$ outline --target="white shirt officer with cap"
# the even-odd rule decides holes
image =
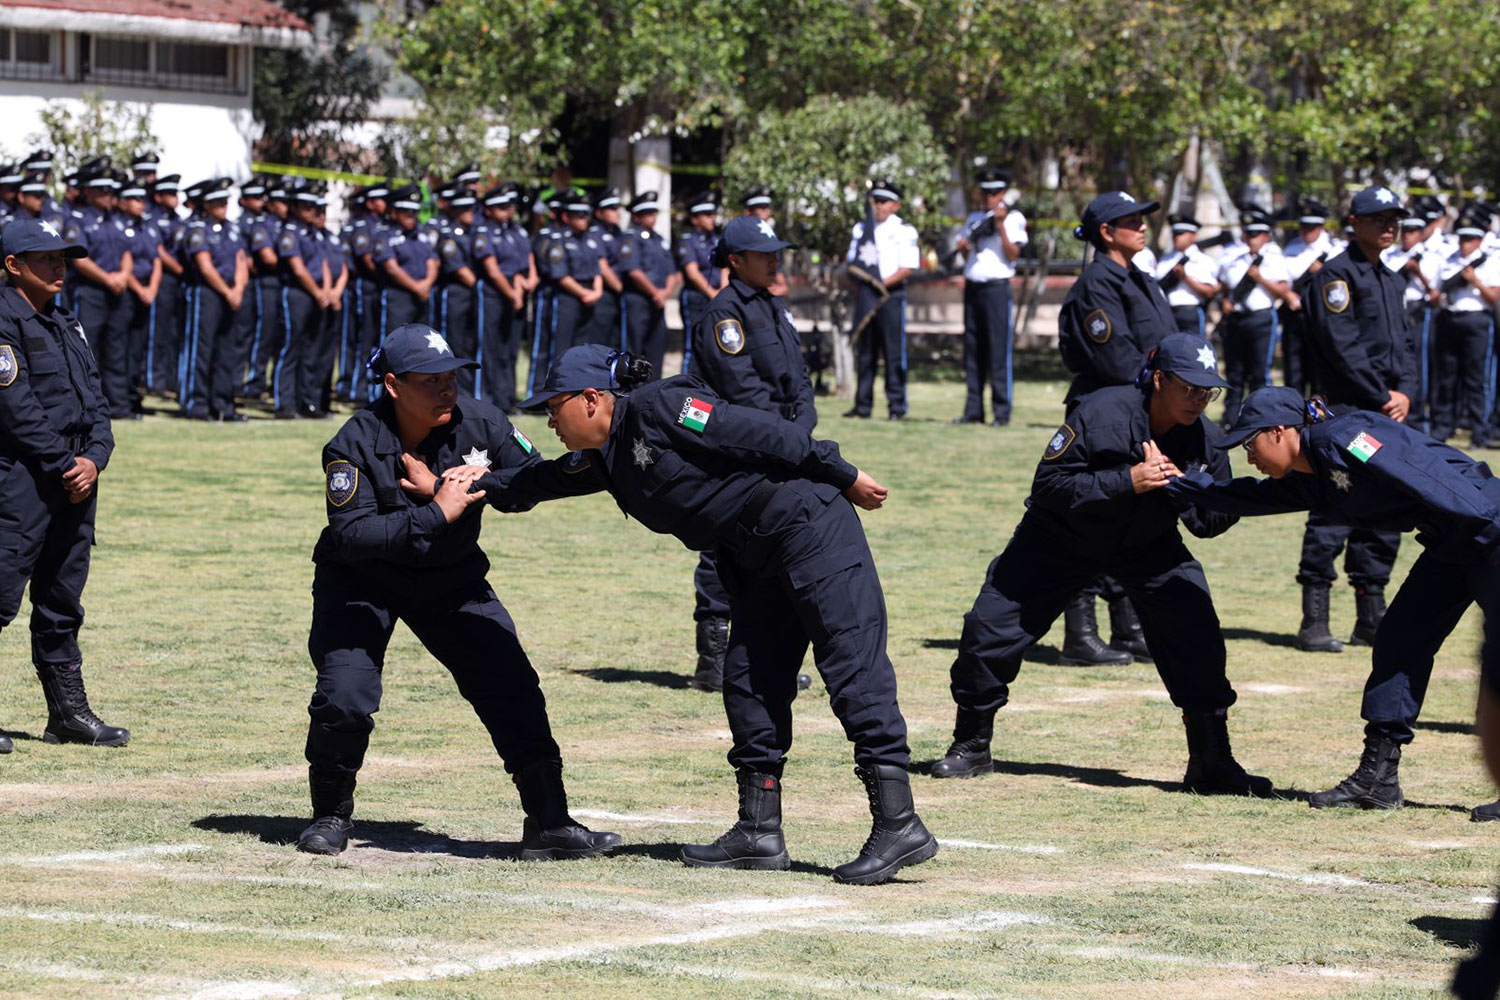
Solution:
[[[986,207],[967,216],[956,248],[967,255],[964,272],[965,281],[984,282],[1009,280],[1017,273],[1014,263],[1029,240],[1026,218],[1022,212],[1009,206],[1006,199],[1009,183],[1009,173],[999,169],[989,169],[981,173],[977,186]],[[986,227],[986,221],[992,219],[995,225]],[[985,235],[975,235],[983,227]]]
[[[1196,236],[1201,224],[1189,217],[1173,215],[1170,227],[1175,247],[1159,259],[1153,273],[1158,282],[1165,284],[1179,266],[1183,269],[1183,280],[1175,281],[1167,291],[1168,302],[1172,307],[1199,308],[1219,289],[1218,264],[1196,244]],[[1186,235],[1194,235],[1194,241],[1187,242]],[[1177,245],[1186,242],[1185,248],[1179,250]]]
[[[867,267],[878,266],[878,276],[890,286],[900,271],[916,271],[921,265],[917,228],[904,222],[896,212],[901,199],[900,191],[876,185],[870,192],[870,197],[876,200],[875,211],[874,243],[876,259],[867,261],[861,253],[860,243],[864,233],[865,222],[861,221],[854,225],[846,260]]]
[[[1253,241],[1258,237],[1266,237],[1255,250],[1248,242],[1239,241],[1229,247],[1220,261],[1220,277],[1227,295],[1232,298],[1235,290],[1254,266],[1260,278],[1242,301],[1234,302],[1232,308],[1253,312],[1274,308],[1279,300],[1296,294],[1290,291],[1290,280],[1286,260],[1281,249],[1269,236],[1271,229],[1269,220],[1261,213],[1247,213],[1249,220],[1243,226],[1246,239]],[[1271,291],[1268,286],[1280,286],[1280,295]],[[1258,255],[1261,259],[1258,266],[1253,263]]]

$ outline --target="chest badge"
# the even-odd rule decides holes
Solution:
[[[633,462],[643,471],[654,462],[650,449],[644,439],[637,438],[632,448],[632,454]]]
[[[1336,314],[1344,312],[1348,308],[1350,301],[1350,296],[1347,282],[1339,280],[1327,283],[1323,289],[1323,299],[1325,307],[1331,312]]]
[[[1112,334],[1112,323],[1107,313],[1101,308],[1088,314],[1084,322],[1085,329],[1090,340],[1101,345],[1108,342]]]
[[[0,345],[0,388],[10,386],[15,380],[19,371],[19,367],[13,349],[10,345]]]
[[[341,507],[347,504],[357,492],[358,482],[358,470],[351,462],[337,459],[326,466],[327,480],[327,502],[334,507]]]
[[[1329,473],[1330,480],[1335,487],[1341,491],[1346,493],[1350,491],[1352,482],[1348,472],[1341,469],[1332,469]]]
[[[475,447],[463,456],[463,460],[466,465],[475,466],[481,466],[487,468],[491,467],[491,460],[489,459],[487,449],[480,449]]]
[[[718,321],[715,325],[714,332],[716,342],[723,352],[730,355],[736,355],[742,351],[745,345],[744,332],[739,320],[731,318]]]

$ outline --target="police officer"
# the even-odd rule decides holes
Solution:
[[[17,218],[30,218],[49,223],[60,232],[64,229],[66,224],[62,213],[51,198],[47,174],[36,171],[30,171],[25,174],[22,182],[17,189]]]
[[[203,182],[203,215],[189,224],[183,243],[189,262],[185,292],[187,315],[181,370],[185,373],[179,397],[182,414],[189,419],[241,422],[247,419],[235,409],[234,395],[243,383],[244,358],[234,336],[249,280],[249,264],[239,228],[226,220],[232,183],[228,177]]]
[[[179,385],[177,366],[180,348],[180,318],[182,311],[182,277],[185,270],[177,254],[186,228],[186,222],[178,212],[180,197],[180,174],[160,175],[150,189],[154,209],[151,220],[159,237],[157,255],[162,267],[161,286],[155,302],[155,310],[146,348],[146,386],[151,391],[164,394],[177,392]]]
[[[1283,254],[1292,294],[1278,306],[1278,317],[1281,329],[1284,383],[1301,391],[1311,384],[1313,364],[1305,330],[1306,316],[1302,303],[1313,278],[1327,260],[1343,250],[1342,241],[1336,241],[1326,230],[1329,208],[1311,197],[1303,197],[1296,205],[1299,233],[1287,243]]]
[[[307,375],[307,382],[316,389],[317,401],[310,409],[304,411],[304,416],[314,418],[330,417],[333,389],[333,375],[339,347],[346,333],[347,293],[350,271],[343,243],[327,226],[327,200],[325,191],[320,190],[313,204],[312,220],[327,269],[323,289],[322,325],[314,354],[315,366]]]
[[[538,308],[536,331],[528,387],[533,388],[541,384],[553,359],[561,356],[589,330],[594,309],[605,293],[599,262],[603,254],[598,240],[588,234],[591,205],[582,189],[575,188],[564,193],[559,209],[563,229],[546,239],[537,255],[539,273],[543,282]]]
[[[96,511],[98,476],[107,465],[114,444],[96,363],[77,319],[54,302],[64,283],[68,260],[80,260],[86,249],[61,238],[55,228],[36,219],[10,221],[0,235],[0,251],[8,287],[0,288],[0,452],[0,548],[9,554],[0,563],[0,630],[10,625],[18,614],[24,590],[30,582],[32,657],[49,708],[44,740],[120,747],[129,740],[129,731],[103,723],[90,709],[83,681],[78,636],[85,612],[79,600],[87,578]],[[9,738],[0,739],[0,752],[11,752]]]
[[[718,205],[717,196],[711,191],[703,191],[693,197],[688,204],[688,225],[678,240],[674,253],[682,280],[679,307],[684,333],[683,372],[691,371],[691,355],[690,334],[699,317],[724,283],[725,277],[722,269],[712,265],[713,252],[718,242],[717,217]]]
[[[797,693],[796,673],[810,643],[832,705],[854,747],[856,772],[866,787],[873,820],[871,833],[856,859],[833,870],[836,881],[857,884],[885,883],[901,868],[934,857],[939,847],[911,806],[905,722],[896,701],[896,679],[885,649],[886,617],[878,576],[853,503],[870,510],[882,505],[888,490],[840,457],[836,443],[812,440],[804,429],[771,413],[726,402],[691,375],[651,381],[643,363],[598,345],[580,345],[561,357],[523,409],[546,408],[550,424],[573,455],[478,481],[496,503],[509,506],[608,490],[626,513],[657,533],[672,534],[694,552],[715,548],[732,600],[734,622],[724,673],[724,702],[735,741],[728,758],[739,774],[740,820],[713,844],[684,846],[680,857],[688,866],[784,870],[790,863],[781,831],[780,780],[791,738],[791,704]]]
[[[250,264],[249,305],[253,319],[248,338],[247,372],[242,395],[251,400],[261,399],[265,392],[269,359],[275,356],[281,345],[281,319],[280,315],[281,283],[277,249],[283,221],[287,213],[286,191],[274,178],[256,177],[242,191],[242,205],[245,193],[250,192],[250,204],[254,205],[259,191],[259,210],[241,216],[242,235]]]
[[[439,239],[440,276],[435,307],[438,322],[434,325],[461,356],[475,356],[480,349],[479,332],[476,325],[480,317],[477,268],[474,258],[474,213],[478,198],[471,189],[462,188],[454,191],[449,203],[451,220]],[[460,390],[472,396],[476,394],[476,377],[474,369],[462,369],[458,376]]]
[[[1400,244],[1395,244],[1382,254],[1383,263],[1405,278],[1404,299],[1416,357],[1417,382],[1407,421],[1409,425],[1425,431],[1430,428],[1430,416],[1434,409],[1433,382],[1436,366],[1434,352],[1434,314],[1442,299],[1438,275],[1446,256],[1429,251],[1424,239],[1429,223],[1418,201],[1409,205],[1400,225]]]
[[[318,416],[323,388],[313,380],[320,361],[318,355],[327,304],[326,290],[330,283],[330,267],[325,255],[326,245],[316,218],[316,203],[320,195],[314,187],[305,184],[292,195],[291,216],[283,226],[276,247],[282,285],[281,308],[283,339],[273,369],[273,404],[277,418],[288,419]]]
[[[1135,266],[1134,259],[1145,247],[1145,217],[1160,208],[1156,202],[1141,203],[1124,190],[1100,193],[1087,207],[1074,234],[1093,248],[1093,257],[1068,292],[1059,317],[1059,345],[1064,363],[1074,376],[1064,399],[1069,412],[1079,399],[1103,386],[1134,384],[1151,350],[1168,334],[1174,332],[1176,321],[1164,292],[1151,274]],[[1065,639],[1060,656],[1066,665],[1120,665],[1150,657],[1140,625],[1124,591],[1106,577],[1079,593],[1064,609]],[[1094,595],[1104,596],[1110,606],[1112,636],[1108,646],[1098,636]]]
[[[964,330],[963,353],[967,392],[963,414],[953,423],[984,423],[983,391],[986,380],[990,383],[992,415],[995,427],[1009,424],[1012,401],[1012,361],[1013,339],[1010,283],[1016,272],[1015,264],[1028,240],[1025,216],[1008,205],[1006,198],[1011,173],[998,167],[987,167],[978,174],[977,182],[982,208],[969,214],[957,242],[957,249],[966,255],[964,274]]]
[[[536,283],[536,266],[528,234],[516,219],[520,191],[514,183],[503,183],[483,195],[485,221],[476,230],[472,249],[479,278],[479,358],[481,366],[476,383],[476,397],[490,402],[503,412],[514,413],[516,400],[516,364],[524,330],[528,294]]]
[[[628,352],[646,359],[657,375],[662,371],[667,335],[665,305],[677,292],[682,280],[665,241],[656,230],[660,207],[656,191],[645,191],[637,194],[630,204],[632,224],[622,238],[618,252],[621,277],[625,287],[624,304],[626,315]],[[778,269],[775,281],[767,291],[774,295],[776,286],[786,284]]]
[[[1174,332],[1163,338],[1138,386],[1104,387],[1082,398],[1050,441],[1037,468],[1025,514],[1005,550],[990,565],[975,605],[965,616],[959,651],[951,668],[951,690],[958,709],[952,746],[931,772],[938,778],[966,777],[994,770],[990,750],[995,712],[1006,704],[1026,648],[1042,637],[1078,589],[1101,573],[1109,573],[1131,595],[1159,673],[1185,724],[1189,753],[1183,788],[1202,794],[1270,794],[1270,780],[1247,774],[1231,755],[1226,713],[1237,697],[1225,674],[1225,646],[1203,571],[1181,540],[1178,519],[1197,537],[1213,537],[1230,528],[1235,519],[1188,507],[1178,511],[1162,487],[1183,469],[1203,469],[1211,482],[1229,480],[1228,458],[1214,447],[1221,434],[1203,412],[1224,386],[1211,345],[1199,336]]]
[[[147,191],[141,183],[132,181],[120,192],[119,209],[132,262],[132,273],[126,285],[131,302],[131,315],[128,331],[127,371],[133,384],[150,381],[149,347],[161,290],[162,264],[158,252],[161,238],[159,228],[145,216]]]
[[[393,192],[390,208],[391,228],[374,249],[373,261],[380,271],[384,283],[381,299],[383,317],[382,330],[387,332],[416,321],[428,315],[430,297],[440,269],[437,251],[417,234],[417,221],[419,190],[410,185]]]
[[[158,154],[148,150],[139,150],[131,157],[131,179],[137,186],[148,187],[156,181],[160,167]]]
[[[1260,390],[1248,400],[1240,426],[1219,445],[1226,448],[1243,443],[1253,465],[1270,479],[1211,484],[1198,475],[1173,484],[1172,490],[1197,506],[1241,516],[1305,510],[1319,512],[1329,521],[1394,533],[1416,525],[1422,550],[1373,636],[1372,670],[1364,689],[1361,714],[1366,721],[1364,753],[1356,770],[1336,787],[1310,796],[1311,807],[1398,808],[1403,802],[1397,771],[1403,747],[1410,742],[1432,671],[1434,656],[1468,608],[1476,600],[1484,611],[1486,676],[1492,676],[1500,612],[1500,484],[1483,464],[1383,414],[1355,409],[1334,416],[1316,400],[1308,404],[1288,386]],[[1485,806],[1477,819],[1500,818],[1499,803]]]
[[[472,705],[518,789],[526,817],[519,856],[525,860],[593,857],[620,847],[618,834],[589,832],[568,815],[560,752],[552,736],[541,689],[510,616],[485,578],[489,564],[479,544],[482,492],[468,492],[477,473],[521,467],[541,460],[532,445],[501,413],[458,392],[454,372],[472,362],[455,356],[438,332],[422,323],[392,329],[371,364],[383,383],[383,397],[351,418],[323,450],[328,522],[314,550],[313,611],[309,649],[317,674],[306,747],[314,820],[299,837],[299,850],[332,855],[344,851],[351,830],[355,787],[381,698],[386,648],[398,618],[453,675],[464,698]],[[437,482],[431,470],[458,467],[466,470]]]
[[[875,373],[882,356],[885,363],[885,387],[889,420],[903,420],[907,412],[906,389],[907,367],[905,323],[906,317],[906,281],[921,265],[916,229],[897,216],[903,193],[893,180],[874,180],[869,193],[865,220],[855,224],[846,257],[852,278],[857,278],[854,303],[856,359],[858,374],[854,406],[845,417],[869,418],[873,408]]]
[[[1227,397],[1222,420],[1226,428],[1232,427],[1245,392],[1270,384],[1279,330],[1277,307],[1281,301],[1300,309],[1300,300],[1290,288],[1290,278],[1281,248],[1271,238],[1273,223],[1270,214],[1254,206],[1240,212],[1244,241],[1231,245],[1220,260],[1220,279],[1225,292],[1223,303],[1224,319],[1221,336],[1226,362]]]
[[[43,191],[40,213],[42,217],[50,221],[63,218],[66,213],[66,207],[61,205],[52,197],[51,186],[54,175],[54,161],[51,153],[45,150],[36,150],[27,156],[23,163],[23,169],[26,174],[38,174]]]
[[[1174,249],[1159,259],[1153,273],[1166,295],[1179,331],[1206,337],[1206,304],[1224,288],[1218,277],[1218,264],[1196,244],[1201,224],[1190,215],[1172,214],[1168,219]]]
[[[1443,261],[1436,279],[1443,298],[1437,325],[1437,371],[1431,436],[1446,442],[1457,426],[1467,425],[1471,430],[1471,448],[1487,447],[1493,432],[1494,382],[1494,308],[1500,300],[1500,255],[1485,252],[1482,245],[1490,220],[1474,213],[1459,219],[1454,230],[1458,247]]]
[[[19,187],[24,178],[19,165],[7,163],[0,166],[0,225],[12,218],[19,210],[17,203],[17,195]]]
[[[347,239],[352,267],[351,285],[354,299],[354,316],[358,333],[350,361],[350,396],[356,403],[372,400],[379,390],[378,384],[368,378],[367,361],[381,340],[380,274],[373,257],[376,246],[388,235],[387,213],[392,189],[391,182],[383,181],[367,187],[363,192],[364,211],[351,221],[347,229]]]
[[[711,263],[727,269],[731,277],[690,331],[695,358],[694,372],[721,400],[769,411],[811,433],[817,422],[812,385],[800,349],[800,341],[783,302],[770,294],[772,279],[779,269],[779,252],[794,245],[777,238],[771,223],[746,214],[729,222],[721,236]],[[692,685],[703,691],[722,691],[724,662],[730,631],[730,599],[718,574],[716,553],[704,551],[694,576],[697,663]],[[805,689],[812,683],[809,675],[799,674],[799,685]]]
[[[624,310],[621,299],[624,289],[619,252],[623,231],[619,225],[622,200],[620,193],[616,188],[606,187],[594,199],[594,221],[588,231],[590,237],[597,241],[600,252],[599,269],[603,284],[603,294],[594,307],[590,329],[585,342],[599,343],[624,351],[627,339]]]
[[[1328,260],[1313,279],[1306,302],[1308,333],[1315,361],[1314,385],[1336,414],[1361,408],[1379,412],[1399,422],[1405,421],[1417,381],[1414,354],[1404,302],[1404,280],[1381,263],[1381,253],[1393,244],[1404,210],[1394,191],[1374,184],[1358,192],[1351,201],[1350,222],[1355,238],[1346,251]],[[1303,589],[1303,620],[1296,640],[1299,648],[1312,651],[1341,651],[1342,645],[1328,631],[1329,590],[1336,577],[1334,560],[1347,541],[1345,570],[1355,591],[1357,618],[1350,644],[1369,645],[1385,608],[1384,592],[1399,545],[1400,532],[1351,527],[1328,521],[1315,510],[1308,517],[1297,580]]]
[[[770,222],[774,225],[773,197],[770,188],[764,185],[754,185],[747,189],[741,203],[745,214],[758,220]],[[772,285],[767,290],[772,296],[785,298],[790,293],[784,269],[779,267]]]
[[[75,261],[74,307],[98,362],[111,419],[139,419],[141,402],[128,366],[129,330],[132,304],[126,289],[133,266],[123,225],[114,216],[117,186],[114,177],[106,171],[82,177],[87,206],[73,211],[62,233],[64,240],[83,244],[89,255]]]

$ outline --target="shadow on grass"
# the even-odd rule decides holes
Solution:
[[[1418,720],[1411,725],[1414,730],[1423,730],[1448,734],[1467,735],[1476,735],[1476,731],[1472,723]]]
[[[1042,645],[1034,645],[1026,648],[1023,654],[1023,661],[1048,665],[1060,665],[1060,653],[1056,648]],[[957,638],[929,638],[922,641],[923,647],[928,649],[957,650],[961,641]]]
[[[425,830],[420,823],[412,821],[381,821],[356,819],[351,838],[351,846],[366,845],[393,852],[449,855],[470,858],[514,858],[519,850],[519,842],[501,841],[465,841]],[[295,845],[299,834],[309,821],[306,817],[230,814],[209,815],[191,823],[197,829],[230,834],[251,834],[268,844],[283,846]]]
[[[571,669],[572,673],[605,683],[645,683],[672,689],[686,689],[690,687],[690,679],[688,675],[661,670],[644,670],[610,667]]]
[[[1481,918],[1460,918],[1432,915],[1425,915],[1408,921],[1409,925],[1432,936],[1438,940],[1451,946],[1463,949],[1471,948],[1480,942],[1486,921]]]
[[[1403,808],[1457,812],[1467,814],[1470,810],[1469,806],[1458,804],[1429,803],[1405,799]],[[1276,796],[1282,799],[1307,803],[1315,790],[1291,789],[1276,789]],[[1323,810],[1332,814],[1344,811],[1363,812],[1359,807],[1335,807]]]
[[[1027,762],[995,760],[995,774],[1021,776],[1041,776],[1062,778],[1100,787],[1124,788],[1129,787],[1149,787],[1165,791],[1181,791],[1181,782],[1131,777],[1115,769],[1091,767],[1051,762]],[[930,774],[935,759],[911,763],[911,770],[917,773]]]
[[[40,734],[35,734],[25,731],[0,729],[0,736],[8,737],[15,741],[30,741],[39,742],[44,738]]]
[[[631,856],[681,864],[680,851],[684,844],[680,843],[653,843],[637,844],[627,843],[611,855],[616,857]],[[810,863],[792,860],[788,869],[793,872],[831,877],[834,871],[830,868]]]
[[[1232,627],[1222,629],[1223,638],[1227,640],[1234,639],[1241,639],[1259,641],[1272,646],[1291,648],[1296,648],[1296,639],[1295,635],[1268,632],[1256,629]]]

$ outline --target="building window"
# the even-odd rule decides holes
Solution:
[[[224,79],[228,77],[230,61],[228,47],[223,45],[160,42],[158,46],[158,66],[164,72],[172,75],[198,77],[213,79]]]
[[[0,28],[0,77],[16,79],[33,79],[54,77],[57,71],[56,62],[57,47],[55,33],[51,32],[18,30],[9,28]]]
[[[151,43],[145,40],[109,37],[95,37],[92,67],[98,70],[131,73],[149,73],[151,68],[150,59]]]
[[[238,74],[234,50],[229,45],[159,41],[123,36],[85,35],[80,49],[88,56],[83,68],[84,80],[162,89],[218,93],[244,93],[245,87]]]

